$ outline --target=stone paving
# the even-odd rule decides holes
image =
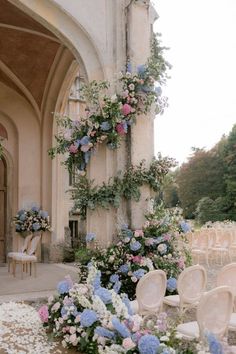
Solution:
[[[24,278],[22,280],[21,277],[20,270],[18,269],[15,277],[10,273],[8,273],[7,266],[0,267],[0,303],[10,301],[20,301],[31,300],[44,299],[51,295],[55,293],[57,283],[61,280],[67,275],[70,275],[73,280],[78,280],[78,269],[72,264],[55,264],[37,263],[37,277],[31,276],[28,274],[24,274]]]

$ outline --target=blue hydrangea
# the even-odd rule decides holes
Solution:
[[[84,171],[85,167],[86,166],[84,162],[82,162],[78,167],[79,171]]]
[[[36,222],[37,223],[33,223],[32,226],[32,227],[34,231],[38,231],[40,228],[40,224]]]
[[[98,319],[98,317],[95,311],[88,309],[86,309],[81,313],[80,318],[80,322],[83,327],[89,327],[93,325]]]
[[[87,136],[85,136],[80,140],[80,144],[83,145],[88,145],[90,142],[90,138]]]
[[[133,272],[133,276],[137,278],[137,279],[141,279],[144,275],[146,272],[146,270],[145,270],[141,268]]]
[[[21,231],[21,226],[18,224],[16,224],[16,231]]]
[[[186,233],[192,230],[191,229],[191,228],[189,224],[184,221],[183,220],[180,224],[180,226],[183,232]]]
[[[94,279],[92,285],[93,286],[95,290],[100,288],[101,286],[101,271],[98,270]]]
[[[41,217],[45,219],[48,217],[48,213],[46,211],[40,210],[39,214],[40,216]]]
[[[91,151],[88,151],[84,153],[84,159],[86,164],[88,164],[89,161],[91,157]]]
[[[91,242],[91,241],[95,240],[96,236],[94,233],[89,233],[87,234],[85,239],[87,243]]]
[[[170,277],[167,281],[167,290],[171,292],[175,291],[177,287],[177,282],[176,278],[172,277]]]
[[[25,214],[21,214],[19,218],[20,220],[20,221],[24,222],[26,219],[27,218]]]
[[[142,64],[143,65],[139,65],[138,64],[137,69],[138,74],[142,75],[143,73],[144,75],[147,69],[146,66]]]
[[[113,287],[113,290],[117,293],[119,293],[121,286],[122,285],[120,281],[116,281]]]
[[[67,311],[64,305],[61,309],[61,316],[63,316],[67,314]]]
[[[98,326],[97,328],[96,326],[95,333],[96,334],[99,336],[104,337],[111,339],[114,338],[114,333],[111,331],[107,329],[100,326]]]
[[[141,243],[139,241],[135,241],[135,242],[130,243],[130,249],[133,251],[138,251],[141,247]]]
[[[106,131],[108,131],[111,127],[111,126],[110,122],[106,121],[102,122],[100,126],[101,130]]]
[[[132,73],[132,66],[130,62],[128,62],[127,65],[126,71],[130,73]]]
[[[36,206],[34,206],[30,209],[34,212],[39,212],[40,208]]]
[[[158,350],[160,344],[159,340],[156,336],[147,334],[141,337],[138,343],[138,347],[140,354],[156,354]]]
[[[120,266],[119,270],[120,272],[125,274],[128,273],[129,269],[129,266],[126,264],[124,264]]]
[[[160,236],[156,238],[155,237],[154,242],[156,244],[158,244],[164,241],[164,237],[162,236]]]
[[[26,210],[22,209],[18,211],[18,215],[21,215],[25,213],[25,211]]]
[[[103,304],[108,304],[112,302],[112,298],[111,293],[108,289],[101,287],[97,289],[96,289],[94,293],[95,295],[100,297],[100,299],[105,303]]]
[[[119,275],[117,274],[112,274],[109,279],[110,282],[112,283],[116,283],[119,279]]]
[[[155,92],[157,96],[160,96],[162,94],[162,90],[160,86],[156,87],[155,88]]]
[[[223,349],[221,344],[214,335],[210,333],[210,334],[207,335],[207,337],[209,348],[211,354],[223,354]]]
[[[128,310],[128,314],[132,316],[134,313],[134,312],[131,306],[130,301],[127,294],[123,294],[122,299],[122,301],[126,306]]]
[[[123,229],[123,234],[125,237],[129,237],[129,238],[133,237],[133,231],[129,229],[125,229],[124,231]]]
[[[71,290],[72,284],[66,280],[62,280],[64,281],[60,281],[57,286],[57,290],[60,295],[62,294],[66,294],[69,293],[70,288]]]
[[[112,324],[115,330],[124,338],[130,337],[131,333],[130,332],[125,325],[121,323],[117,317],[113,317],[112,320]]]

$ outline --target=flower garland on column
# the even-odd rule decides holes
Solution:
[[[167,77],[166,71],[169,65],[164,59],[162,53],[165,48],[161,46],[156,36],[153,40],[152,54],[146,65],[139,65],[133,73],[130,63],[127,65],[126,72],[119,74],[118,83],[121,87],[121,93],[110,95],[106,94],[110,83],[93,81],[82,88],[82,93],[87,105],[86,110],[86,114],[78,120],[73,120],[68,117],[57,117],[57,124],[60,130],[55,137],[57,145],[49,150],[49,155],[53,158],[58,154],[65,154],[66,156],[64,163],[67,169],[72,172],[75,166],[79,171],[84,171],[92,155],[96,150],[99,144],[106,142],[107,147],[111,149],[117,149],[120,145],[122,137],[126,135],[130,126],[136,122],[138,115],[145,114],[149,112],[154,103],[156,106],[156,113],[162,113],[167,103],[166,98],[162,96],[161,86]],[[158,86],[154,83],[159,82]]]

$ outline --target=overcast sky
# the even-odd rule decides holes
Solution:
[[[162,116],[157,116],[155,123],[155,151],[176,158],[181,164],[191,153],[191,147],[210,148],[218,142],[223,134],[228,134],[236,120],[236,0],[154,0],[159,17],[155,25],[155,31],[161,32],[163,45],[170,47],[165,56],[173,67],[170,73],[171,77],[168,81],[164,92],[169,100],[169,106]]]

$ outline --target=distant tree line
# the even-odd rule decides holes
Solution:
[[[162,197],[165,203],[166,207],[172,207],[178,205],[183,208],[184,217],[190,219],[196,218],[200,223],[204,223],[208,221],[236,220],[236,125],[234,125],[228,136],[224,135],[218,143],[210,150],[201,149],[197,148],[193,148],[193,152],[186,163],[184,163],[178,168],[167,176],[164,184]]]

